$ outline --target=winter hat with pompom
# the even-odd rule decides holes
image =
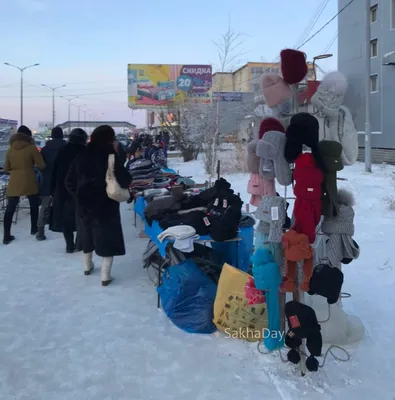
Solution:
[[[265,133],[264,137],[258,142],[257,147],[257,155],[266,161],[267,160],[273,163],[274,173],[277,180],[280,185],[287,186],[292,183],[292,173],[289,164],[284,157],[284,150],[286,142],[286,137],[283,132],[275,131],[270,131]],[[264,171],[261,171],[261,174],[264,174]]]
[[[306,234],[311,244],[315,243],[316,233],[316,228],[321,219],[321,215],[322,205],[321,200],[322,192],[321,188],[323,180],[323,173],[317,166],[312,154],[306,153],[299,155],[295,162],[294,178],[295,182],[294,192],[295,196],[294,212],[295,222],[293,228],[296,232]]]
[[[337,116],[339,112],[340,107],[343,103],[348,84],[344,75],[338,71],[334,71],[325,75],[316,92],[311,98],[311,102],[317,109],[321,115],[328,116]]]
[[[290,163],[295,162],[296,158],[302,153],[304,145],[310,148],[314,156],[316,156],[319,137],[319,121],[313,116],[311,114],[302,112],[292,116],[291,120],[286,132],[286,139],[287,137],[284,153],[285,159]]]
[[[280,75],[272,73],[263,73],[261,81],[261,89],[266,102],[267,106],[271,108],[276,106],[292,98],[293,94],[292,90],[288,84],[282,79]]]
[[[306,61],[306,54],[300,51],[292,49],[285,49],[280,52],[281,62],[281,69],[284,81],[290,85],[299,83],[305,78],[308,72],[308,67]]]

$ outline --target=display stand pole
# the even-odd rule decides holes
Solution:
[[[220,160],[218,160],[217,163],[217,180],[219,180],[221,175],[220,166]]]

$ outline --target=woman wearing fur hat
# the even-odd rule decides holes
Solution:
[[[37,225],[39,209],[39,188],[35,171],[35,166],[42,171],[45,167],[45,163],[35,144],[30,129],[23,125],[19,127],[16,134],[12,135],[10,139],[10,147],[6,155],[4,170],[10,172],[10,178],[7,190],[7,207],[4,216],[4,231],[3,244],[10,244],[15,238],[11,233],[12,220],[21,196],[27,196],[30,206],[31,228],[31,234],[36,235],[38,231]]]

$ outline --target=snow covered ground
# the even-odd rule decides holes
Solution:
[[[88,277],[83,275],[80,254],[66,255],[62,236],[48,232],[48,241],[38,243],[28,233],[28,217],[23,217],[13,231],[18,240],[8,246],[0,246],[0,399],[5,400],[142,400],[155,399],[168,400],[290,399],[370,399],[391,400],[395,398],[394,368],[395,364],[394,335],[395,274],[393,253],[395,213],[387,210],[383,198],[395,192],[390,179],[392,167],[375,167],[372,175],[365,174],[361,163],[347,169],[339,175],[347,179],[342,185],[350,188],[356,196],[356,239],[362,249],[360,259],[344,268],[345,278],[344,291],[352,293],[352,298],[344,300],[344,307],[361,318],[367,331],[364,341],[347,347],[351,355],[349,363],[339,363],[329,356],[324,367],[317,373],[310,373],[302,379],[295,367],[281,362],[277,354],[263,355],[258,352],[256,345],[215,335],[205,336],[187,334],[177,329],[156,306],[156,291],[141,263],[145,240],[137,238],[140,230],[133,227],[133,214],[129,205],[123,207],[124,232],[127,244],[127,255],[116,259],[114,270],[115,282],[107,288],[101,288],[99,271]],[[193,175],[197,181],[205,181],[200,161],[185,164],[173,159],[171,166],[186,175]],[[226,176],[247,203],[248,197],[246,192],[247,174]]]

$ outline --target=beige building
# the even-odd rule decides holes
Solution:
[[[280,63],[254,62],[249,62],[233,72],[228,72],[222,73],[218,72],[213,74],[212,91],[219,92],[234,92],[257,93],[261,90],[259,85],[261,73],[268,72],[276,73],[281,75]],[[308,73],[306,80],[310,81],[315,80],[314,68],[313,63],[308,63]]]

